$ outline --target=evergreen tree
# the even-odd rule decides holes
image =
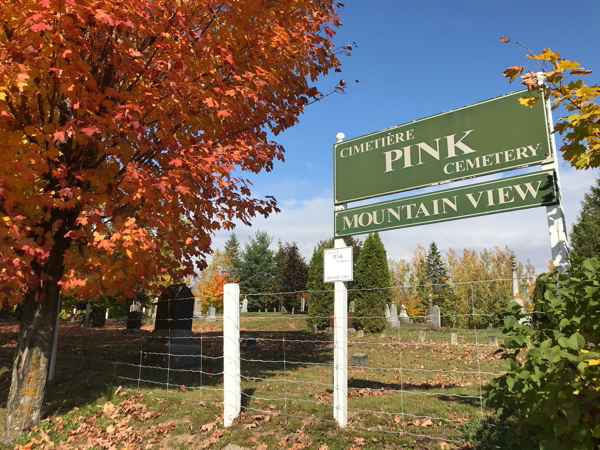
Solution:
[[[392,298],[391,289],[380,289],[391,287],[391,282],[386,251],[378,233],[369,235],[365,241],[359,256],[354,276],[354,289],[368,289],[379,288],[374,290],[355,291],[355,327],[371,332],[379,332],[386,328],[385,305],[390,303]]]
[[[257,231],[255,237],[246,245],[242,255],[242,259],[239,272],[240,284],[240,290],[242,294],[254,294],[264,292],[273,292],[276,287],[276,275],[273,251],[269,249],[272,239],[265,231]],[[254,309],[263,309],[271,306],[275,299],[270,296],[264,296],[248,295],[248,307]]]
[[[229,281],[239,279],[239,272],[241,264],[240,249],[240,243],[235,233],[236,232],[232,232],[228,240],[225,242],[224,251],[226,258],[227,268],[229,275]]]
[[[324,329],[328,327],[328,318],[329,314],[333,309],[333,283],[324,283],[324,249],[333,247],[333,240],[320,242],[314,251],[308,269],[307,286],[307,290],[314,291],[308,293],[309,299],[308,317],[307,322],[310,328],[315,323],[319,329]]]
[[[284,252],[284,266],[281,275],[281,282],[280,286],[281,292],[294,292],[306,290],[308,275],[308,266],[300,253],[297,243],[286,243],[283,248]],[[283,304],[289,312],[293,308],[300,309],[302,294],[298,293],[296,294],[287,294],[283,296]]]
[[[596,186],[591,187],[590,192],[585,194],[584,199],[581,203],[581,211],[577,218],[576,222],[573,226],[571,237],[572,252],[573,256],[587,258],[600,256],[600,177],[596,181]]]
[[[431,287],[433,302],[436,305],[441,306],[448,300],[451,295],[451,291],[448,282],[448,277],[447,270],[440,253],[435,242],[432,242],[427,255],[426,263],[428,280]]]

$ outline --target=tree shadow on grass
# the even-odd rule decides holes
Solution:
[[[393,383],[361,379],[351,378],[348,381],[348,388],[363,389],[397,391],[423,391],[448,389],[464,387],[457,384],[447,383],[442,384],[438,383],[433,384],[429,383],[419,383],[419,384],[407,382],[401,383]],[[469,398],[459,397],[451,393],[437,392],[439,400],[452,402],[475,406],[479,405],[480,401],[479,398]],[[458,394],[462,396],[467,394]]]
[[[128,388],[163,388],[167,390],[205,388],[223,389],[223,339],[221,331],[196,333],[187,340],[191,345],[189,356],[180,359],[177,364],[170,365],[168,356],[162,361],[151,363],[144,361],[144,343],[151,333],[143,330],[134,334],[124,332],[125,320],[108,320],[105,328],[90,328],[63,322],[60,327],[55,379],[47,383],[45,397],[44,417],[69,411],[76,407],[95,404],[101,398],[111,398],[118,386],[124,386]],[[315,335],[305,331],[291,330],[285,332],[285,345],[282,331],[261,331],[241,332],[242,338],[255,337],[257,345],[253,347],[241,346],[241,360],[242,382],[248,378],[271,379],[307,367],[309,363],[333,366],[333,349],[330,335],[322,334]],[[18,321],[7,327],[0,326],[0,403],[5,407],[10,387],[10,379],[16,348]],[[171,343],[181,344],[181,340],[172,339]],[[166,354],[169,348],[167,339]]]

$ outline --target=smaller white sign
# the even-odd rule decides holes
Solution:
[[[345,247],[343,248],[328,249],[324,250],[324,282],[349,281],[353,281],[353,247]]]

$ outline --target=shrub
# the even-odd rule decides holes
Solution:
[[[505,343],[500,351],[505,351],[503,357],[511,364],[508,372],[490,383],[486,396],[486,404],[496,409],[497,414],[502,421],[512,417],[517,420],[516,433],[509,435],[507,443],[511,448],[552,450],[565,449],[596,449],[600,444],[600,353],[597,348],[600,343],[600,263],[597,258],[572,260],[572,267],[562,275],[555,270],[543,278],[546,288],[543,299],[538,299],[539,311],[544,311],[546,321],[537,321],[535,327],[520,322],[524,317],[520,307],[514,302],[505,310],[504,325]]]

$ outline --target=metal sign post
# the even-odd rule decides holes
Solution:
[[[334,284],[334,381],[333,412],[334,418],[342,429],[347,425],[348,411],[347,385],[348,373],[348,351],[347,308],[348,304],[347,299],[347,282],[343,281],[336,281]],[[335,241],[335,248],[340,248],[347,247],[347,238],[337,238]],[[345,137],[343,133],[337,133],[336,138],[338,143],[342,142]],[[340,211],[345,209],[347,205],[343,204],[335,207],[336,211]]]

